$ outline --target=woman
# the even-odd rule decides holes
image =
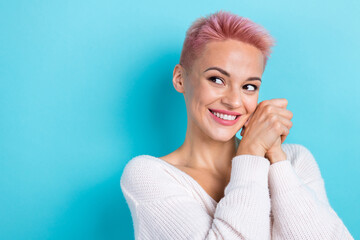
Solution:
[[[228,12],[220,11],[205,18],[201,18],[194,22],[187,32],[180,59],[180,63],[175,66],[173,74],[173,84],[176,90],[184,95],[187,110],[188,122],[186,136],[183,145],[173,152],[163,157],[155,157],[148,155],[136,156],[126,165],[120,183],[133,219],[136,239],[333,239],[353,239],[341,220],[330,206],[326,194],[323,181],[317,163],[308,149],[298,144],[282,144],[287,136],[292,125],[291,119],[293,115],[287,108],[287,99],[270,99],[257,104],[262,75],[274,41],[264,28],[247,19]],[[234,135],[242,128],[241,141]]]

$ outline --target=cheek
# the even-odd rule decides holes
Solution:
[[[184,90],[185,88],[184,96],[186,104],[187,105],[189,105],[193,100],[194,99],[196,98],[196,92],[194,91],[194,87],[192,82],[187,82],[185,83],[184,84]]]
[[[195,85],[193,91],[192,89],[193,95],[193,101],[196,101],[201,104],[206,105],[210,104],[219,97],[219,92],[215,90],[217,89],[212,88],[208,85],[204,83],[205,84],[200,84],[196,86]]]
[[[258,101],[258,97],[257,95],[255,96],[256,95],[252,96],[244,97],[243,100],[244,107],[245,107],[248,113],[250,113],[254,112],[258,104],[257,101]]]
[[[199,108],[205,104],[206,104],[207,98],[207,96],[206,91],[202,91],[202,88],[197,85],[189,84],[189,85],[185,92],[185,99],[188,110],[189,110],[193,113],[191,114],[195,114],[199,112]]]

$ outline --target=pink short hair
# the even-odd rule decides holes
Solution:
[[[267,31],[261,26],[244,17],[242,17],[232,13],[220,10],[219,11],[207,16],[206,18],[202,17],[194,21],[187,31],[180,58],[180,63],[186,70],[190,70],[194,60],[198,57],[200,53],[206,44],[211,41],[222,41],[228,39],[238,40],[252,45],[259,49],[264,54],[264,68],[271,52],[271,47],[275,45],[275,41]]]

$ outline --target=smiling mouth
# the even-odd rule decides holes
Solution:
[[[225,119],[217,116],[214,114],[214,110],[213,112],[210,108],[209,110],[214,116],[223,120],[232,121],[233,121],[242,115],[232,115],[230,116],[235,116],[234,120]]]

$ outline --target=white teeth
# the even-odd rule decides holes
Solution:
[[[213,112],[214,115],[220,118],[227,120],[233,120],[237,117],[233,115],[222,114],[215,112]]]

